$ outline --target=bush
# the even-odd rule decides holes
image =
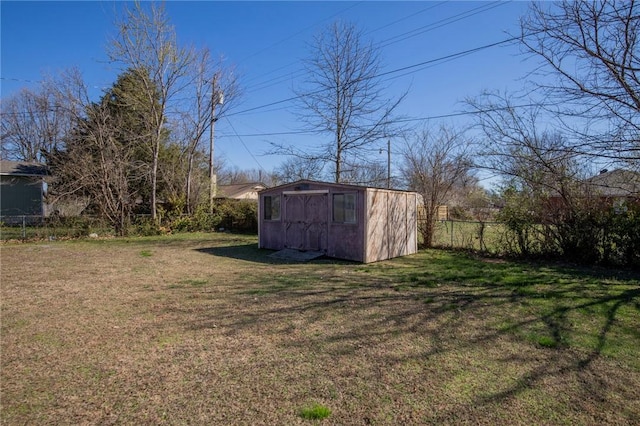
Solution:
[[[151,216],[144,216],[140,215],[135,217],[131,228],[130,233],[141,236],[154,236],[162,234],[162,231],[157,221],[151,218]]]
[[[534,237],[537,231],[536,224],[537,220],[534,211],[534,207],[531,203],[531,199],[527,194],[523,194],[509,187],[503,195],[505,202],[505,207],[497,214],[497,220],[504,223],[507,229],[502,243],[504,251],[510,255],[529,256],[535,252],[536,250]]]
[[[165,225],[174,232],[209,232],[221,229],[237,232],[257,232],[257,202],[250,200],[229,200],[223,199],[217,200],[214,206],[213,213],[209,213],[209,206],[204,204],[199,205],[196,210],[192,215],[185,215],[167,214],[164,221]]]
[[[558,258],[582,264],[601,264],[628,267],[640,267],[640,206],[637,202],[605,200],[600,198],[578,197],[570,203],[562,203],[551,198],[544,199],[538,198],[533,203],[522,198],[521,194],[507,193],[505,208],[497,216],[507,227],[503,242],[503,248],[506,254],[527,257],[547,257]]]
[[[603,262],[608,264],[617,265],[624,265],[636,268],[640,268],[640,205],[637,203],[626,203],[619,203],[611,207],[606,218],[605,225],[603,232]]]

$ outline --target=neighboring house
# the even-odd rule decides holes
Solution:
[[[319,251],[330,257],[368,263],[410,254],[417,253],[417,193],[349,185],[303,180],[260,191],[258,209],[259,248],[279,250],[287,248],[305,251]]]
[[[256,182],[251,183],[238,184],[226,185],[218,185],[216,198],[238,199],[245,200],[257,200],[259,191],[266,189],[266,185]]]
[[[608,199],[612,201],[637,200],[640,198],[640,174],[629,170],[617,169],[609,171],[605,169],[597,175],[590,178],[585,181],[594,196]]]
[[[47,168],[43,164],[8,161],[2,160],[0,163],[0,215],[5,222],[9,220],[11,216],[37,216],[42,217],[45,213],[45,203],[46,185],[45,178],[47,175]]]

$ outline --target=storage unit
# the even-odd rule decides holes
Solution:
[[[410,254],[417,253],[417,193],[411,192],[304,180],[264,190],[259,193],[259,248],[279,250],[287,248],[305,251],[320,251],[330,257],[368,263]]]

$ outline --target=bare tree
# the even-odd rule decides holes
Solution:
[[[203,146],[208,132],[215,121],[222,117],[240,93],[237,77],[232,67],[225,67],[223,59],[212,61],[209,49],[204,49],[196,53],[196,60],[192,63],[190,72],[191,83],[184,101],[181,104],[181,111],[174,125],[174,132],[178,133],[182,144],[187,169],[185,176],[185,193],[187,212],[193,211],[198,198],[193,196],[194,174],[197,169],[194,163],[205,150]],[[215,99],[219,99],[224,96],[224,103],[213,103]],[[213,153],[209,153],[210,158]]]
[[[508,96],[485,94],[478,100],[469,102],[476,109],[479,125],[485,136],[479,151],[478,163],[503,177],[502,194],[505,204],[499,215],[509,231],[507,237],[514,241],[515,252],[526,255],[535,252],[571,257],[576,256],[584,260],[598,258],[599,236],[604,233],[598,218],[604,213],[600,210],[603,203],[594,202],[583,182],[587,175],[592,173],[589,158],[561,133],[554,129],[540,128],[544,111],[541,107],[523,109],[515,108]]]
[[[571,130],[575,138],[573,149],[582,153],[618,160],[629,161],[637,164],[640,158],[640,7],[635,0],[623,1],[607,0],[564,0],[560,4],[538,3],[533,4],[529,14],[522,22],[522,42],[528,51],[542,59],[543,65],[538,71],[548,78],[537,85],[545,92],[546,104],[555,105],[550,110],[563,120],[566,127]],[[576,123],[577,117],[585,120]]]
[[[408,188],[417,192],[421,195],[422,199],[423,220],[420,227],[420,231],[425,247],[432,247],[433,241],[438,206],[444,204],[456,185],[465,180],[470,175],[471,163],[469,156],[470,144],[463,133],[447,127],[442,126],[437,130],[426,129],[412,140],[407,140],[403,151],[404,163],[402,169],[403,176],[407,183]]]
[[[385,164],[381,161],[373,161],[361,161],[357,163],[345,163],[343,170],[344,181],[360,185],[383,188],[387,187],[388,179],[388,175],[387,164]],[[391,187],[391,182],[389,182],[389,186]]]
[[[5,100],[2,100],[1,129],[0,137],[1,143],[0,158],[30,162],[39,162],[44,163],[48,154],[64,145],[63,140],[70,128],[71,122],[69,111],[65,105],[61,105],[61,101],[57,95],[55,88],[56,84],[51,78],[47,78],[36,91],[24,89]]]
[[[151,216],[156,220],[156,205],[158,186],[158,168],[161,145],[166,139],[166,125],[171,111],[169,110],[172,99],[189,84],[188,74],[190,67],[194,60],[194,53],[192,49],[183,48],[178,45],[174,29],[171,25],[163,7],[157,7],[152,4],[147,12],[140,2],[136,2],[132,9],[125,9],[123,18],[117,23],[119,32],[116,38],[112,41],[109,51],[110,59],[123,64],[125,68],[138,72],[144,87],[144,96],[132,96],[126,101],[130,107],[150,111],[147,117],[142,117],[142,121],[146,126],[146,136],[152,159],[150,170],[151,194]]]
[[[302,105],[300,119],[310,131],[332,135],[333,141],[325,144],[311,154],[295,149],[285,149],[288,153],[307,158],[319,158],[334,165],[333,173],[335,182],[345,181],[344,167],[347,163],[356,164],[362,159],[363,149],[396,134],[394,113],[404,96],[394,99],[387,98],[384,94],[384,86],[379,76],[381,65],[379,51],[369,42],[365,41],[363,35],[354,25],[341,22],[336,22],[315,38],[311,46],[311,57],[306,63],[308,76],[303,88],[296,91]]]
[[[484,137],[479,143],[478,155],[476,159],[476,166],[484,168],[510,181],[517,180],[530,187],[535,187],[539,191],[570,195],[570,188],[578,177],[578,170],[574,166],[580,156],[570,141],[557,131],[544,128],[540,129],[540,121],[546,120],[543,107],[532,105],[526,108],[517,108],[511,95],[487,92],[472,100],[466,102],[476,114],[478,126]]]
[[[282,184],[289,183],[299,180],[321,180],[323,175],[325,164],[322,160],[314,158],[307,158],[295,156],[291,156],[284,161],[278,168],[277,176],[277,181]]]

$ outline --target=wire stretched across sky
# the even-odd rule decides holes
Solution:
[[[453,59],[501,45],[513,42],[520,39],[519,37],[510,37],[500,41],[457,52],[447,55],[423,61],[406,66],[401,67],[372,76],[365,78],[368,79],[378,78],[385,76],[439,62]],[[239,115],[295,100],[301,98],[302,96],[322,93],[324,89],[293,96],[287,98],[235,112],[230,112],[225,116],[229,117]],[[417,72],[418,70],[412,72]]]
[[[484,5],[450,16],[392,37],[381,41],[374,45],[375,48],[383,48],[394,44],[399,43],[434,30],[477,15],[508,3],[510,2],[495,1],[487,5]],[[285,74],[281,74],[262,82],[259,82],[245,89],[249,92],[256,92],[304,75],[305,69],[299,69]],[[442,5],[447,2],[440,2],[414,13],[405,16],[393,22],[364,33],[364,35],[370,34],[398,23],[422,13]],[[299,61],[294,61],[275,70],[267,72],[262,76],[271,74],[279,70],[288,68],[299,63]]]

